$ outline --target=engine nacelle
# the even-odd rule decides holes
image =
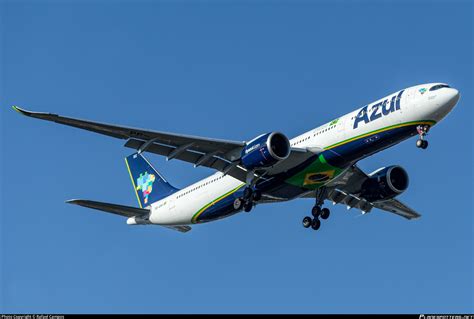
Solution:
[[[284,134],[277,132],[272,132],[270,133],[264,134],[248,142],[241,154],[241,164],[247,169],[251,170],[255,168],[260,168],[272,166],[278,162],[285,159],[289,156],[291,149],[289,140]]]
[[[407,172],[400,166],[394,166],[384,167],[370,174],[370,178],[363,183],[361,196],[371,202],[393,198],[402,193],[408,188],[409,180]]]

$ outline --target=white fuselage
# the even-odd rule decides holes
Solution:
[[[445,88],[433,91],[428,90],[437,83],[414,86],[404,90],[399,102],[398,109],[395,100],[400,91],[387,96],[341,117],[337,120],[327,123],[300,135],[290,140],[291,147],[300,148],[309,148],[330,149],[346,141],[358,138],[375,131],[403,125],[406,123],[427,121],[431,126],[437,123],[447,115],[455,105],[459,97],[457,90],[450,88]],[[200,211],[218,202],[221,198],[246,184],[230,176],[218,172],[189,186],[165,198],[150,205],[151,212],[149,218],[149,223],[165,225],[184,225],[194,223],[193,219]],[[134,220],[130,219],[128,224],[136,224]]]

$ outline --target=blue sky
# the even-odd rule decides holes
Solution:
[[[255,1],[133,1],[2,1],[0,6],[1,30],[0,96],[1,112],[0,312],[132,312],[147,313],[232,312],[325,312],[473,312],[473,203],[472,199],[473,5],[471,1],[378,1]],[[248,140],[261,133],[278,130],[292,137],[395,91],[418,83],[446,82],[460,90],[462,98],[452,113],[429,133],[430,146],[425,152],[416,148],[414,138],[359,163],[368,172],[385,165],[400,164],[409,172],[411,184],[401,199],[424,214],[420,220],[410,221],[377,210],[363,217],[338,205],[318,233],[301,228],[301,218],[308,214],[313,203],[309,199],[259,207],[250,213],[198,226],[185,235],[159,227],[130,227],[119,217],[65,204],[66,199],[81,198],[136,205],[123,159],[131,150],[122,147],[123,141],[23,117],[10,109],[11,105],[118,124],[227,139]],[[208,175],[213,171],[151,155],[147,156],[172,184],[181,188]]]

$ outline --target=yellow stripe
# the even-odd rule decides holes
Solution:
[[[390,126],[359,135],[355,137],[345,140],[329,146],[324,149],[328,150],[342,145],[353,141],[373,134],[382,132],[397,128],[413,125],[418,124],[418,125],[423,124],[428,124],[432,125],[436,123],[435,121],[416,121],[412,122],[408,122],[400,124]]]
[[[244,183],[242,184],[230,191],[222,195],[216,199],[212,201],[200,209],[192,218],[192,223],[196,223],[197,218],[209,207],[220,201],[226,197],[232,194],[246,184]]]
[[[129,172],[130,178],[131,179],[135,194],[136,194],[137,200],[139,204],[139,207],[142,208],[142,205],[140,200],[139,197],[136,186],[134,180],[133,176],[129,167],[129,166],[127,158],[125,158],[125,160],[128,172]]]

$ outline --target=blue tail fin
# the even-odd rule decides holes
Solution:
[[[170,195],[178,190],[167,182],[152,166],[141,154],[135,153],[125,158],[125,160],[139,204],[141,209],[157,201]]]

